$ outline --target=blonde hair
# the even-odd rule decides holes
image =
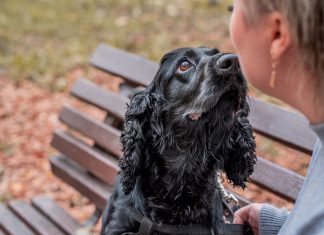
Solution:
[[[267,13],[274,11],[279,11],[285,16],[290,26],[290,29],[294,40],[300,53],[300,60],[306,71],[313,75],[316,80],[315,83],[318,88],[318,93],[324,100],[324,0],[247,0],[246,3],[248,17],[252,22],[257,18]]]

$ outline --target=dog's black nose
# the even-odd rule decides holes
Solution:
[[[238,56],[235,54],[225,54],[223,55],[217,59],[216,64],[216,66],[220,71],[225,72],[229,72],[233,73],[240,72],[240,67],[238,59]]]

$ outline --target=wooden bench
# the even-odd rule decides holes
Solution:
[[[146,86],[153,78],[159,65],[142,57],[102,44],[97,47],[89,62],[96,68],[113,75],[121,77],[124,81],[120,86],[119,93],[106,90],[90,81],[83,78],[78,80],[74,85],[71,91],[71,95],[81,101],[104,111],[106,115],[104,121],[99,121],[87,113],[82,112],[77,108],[65,105],[59,115],[59,120],[67,126],[67,130],[56,130],[53,136],[52,144],[61,154],[50,159],[51,167],[55,175],[77,190],[94,204],[96,208],[95,215],[89,220],[93,224],[97,223],[111,193],[118,167],[118,160],[122,155],[120,143],[120,135],[128,96],[134,88]],[[302,116],[251,97],[251,109],[250,120],[256,133],[260,134],[307,154],[311,154],[315,141],[315,134],[309,129],[307,120]],[[282,167],[259,156],[254,173],[251,178],[253,183],[259,187],[292,202],[295,201],[304,179],[304,177],[291,170]],[[243,194],[238,197],[242,207],[251,201]],[[93,144],[83,141],[84,137],[92,140]],[[77,229],[79,224],[72,229]]]
[[[142,57],[101,43],[96,49],[90,60],[92,66],[110,74],[121,77],[124,81],[120,86],[120,92],[118,93],[106,90],[86,79],[79,79],[74,85],[70,94],[85,103],[93,105],[106,112],[106,119],[101,122],[73,107],[65,106],[59,116],[60,120],[71,129],[93,140],[94,145],[88,145],[75,135],[68,131],[56,130],[51,144],[62,154],[50,159],[53,172],[65,182],[69,184],[93,202],[99,212],[103,210],[108,198],[111,194],[115,176],[118,170],[118,160],[122,155],[119,139],[129,94],[137,87],[144,87],[150,83],[158,69],[158,64]],[[250,99],[251,113],[249,117],[255,132],[302,152],[310,154],[317,138],[308,125],[308,121],[301,115],[278,107],[251,97]],[[251,178],[253,184],[291,202],[295,201],[303,183],[304,177],[291,170],[284,168],[259,156],[254,173]],[[251,201],[242,194],[239,198],[241,205],[245,205]]]
[[[31,205],[23,201],[19,200],[10,201],[7,207],[4,205],[0,204],[0,235],[8,234],[9,235],[75,235],[77,230],[81,228],[81,225],[76,221],[64,210],[53,201],[46,197],[40,196],[33,199]]]

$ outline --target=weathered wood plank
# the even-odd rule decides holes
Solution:
[[[107,185],[92,176],[88,174],[74,163],[68,159],[62,156],[57,156],[50,159],[52,170],[55,174],[57,176],[80,192],[83,195],[87,197],[91,201],[99,208],[103,210],[106,206],[107,200],[111,195],[112,191],[112,187],[107,187]],[[238,199],[241,206],[245,206],[251,202],[245,198],[236,194],[232,192]]]
[[[91,55],[90,63],[94,66],[100,69],[121,77],[126,79],[130,83],[135,86],[138,85],[148,84],[154,77],[156,72],[158,69],[158,64],[155,63],[138,55],[133,54],[120,49],[114,48],[109,46],[105,44],[100,44],[96,49],[92,56]]]
[[[56,156],[50,158],[51,168],[53,172],[56,176],[60,178],[66,183],[70,185],[86,197],[92,202],[99,208],[103,210],[106,206],[107,200],[111,195],[113,188],[99,180],[95,177],[89,174],[83,169],[79,166],[70,160],[63,156]]]
[[[256,132],[283,143],[287,145],[307,153],[311,153],[315,144],[316,139],[316,135],[309,127],[309,123],[307,119],[301,115],[278,107],[251,97],[251,113],[249,118]]]
[[[293,171],[287,169],[280,166],[258,156],[258,160],[253,175],[251,176],[252,182],[253,182],[261,186],[266,188],[270,191],[287,199],[295,201],[301,188],[304,180],[304,178]]]
[[[11,211],[4,205],[0,203],[0,228],[8,235],[35,235],[35,233],[24,223]]]
[[[120,136],[120,131],[115,128],[98,121],[88,116],[74,108],[70,107],[64,107],[60,114],[59,119],[64,123],[75,130],[79,131],[86,136],[94,140],[96,144],[103,148],[109,152],[119,157],[122,155],[121,149]]]
[[[123,120],[126,109],[126,104],[128,100],[126,97],[120,94],[108,91],[89,81],[85,79],[78,79],[72,88],[71,93],[74,96],[87,103],[92,104],[106,111],[110,114],[121,120]]]
[[[118,171],[118,165],[117,161],[111,156],[100,151],[97,151],[92,148],[79,140],[68,134],[62,131],[57,130],[59,131],[55,131],[53,139],[51,144],[62,153],[68,157],[72,159],[94,175],[108,184],[113,185],[116,175]]]
[[[74,219],[63,209],[51,199],[47,197],[41,196],[39,196],[32,199],[32,204],[42,215],[46,217],[53,223],[63,231],[67,234],[71,235],[75,235],[77,230],[81,227],[81,224],[79,223]]]
[[[42,235],[64,235],[64,233],[37,211],[37,210],[27,203],[19,200],[9,201],[9,208],[22,220],[37,234]]]
[[[291,200],[295,200],[297,196],[301,186],[303,182],[303,177],[300,176],[291,171],[289,171],[282,167],[277,166],[276,164],[272,164],[268,161],[261,158],[260,157],[255,172],[252,177],[253,181],[259,185],[261,185],[271,191],[282,196]],[[88,147],[86,147],[70,136],[65,134],[62,132],[58,135],[56,134],[54,139],[58,139],[60,140],[56,145],[59,150],[65,154],[70,155],[74,157],[76,161],[84,161],[81,165],[87,168],[88,163],[86,162],[94,161],[96,166],[89,170],[102,179],[108,183],[112,184],[114,180],[115,174],[118,168],[115,164],[114,169],[115,169],[113,177],[111,174],[108,178],[106,174],[108,171],[109,173],[112,166],[110,161],[108,161],[108,165],[100,160],[98,161],[92,159],[92,156],[95,155],[100,156],[100,154],[94,150]],[[68,143],[70,144],[64,147],[61,141]],[[88,160],[84,157],[80,157],[84,155],[84,153]],[[73,149],[77,149],[77,153]],[[289,186],[289,190],[287,190],[287,186]],[[270,176],[275,173],[275,176]],[[271,180],[277,178],[273,181]]]

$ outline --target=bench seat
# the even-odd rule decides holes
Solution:
[[[118,171],[118,162],[122,155],[120,140],[121,131],[129,95],[136,89],[145,87],[153,78],[158,68],[158,64],[139,56],[101,43],[91,57],[90,62],[94,67],[112,75],[121,77],[124,81],[120,86],[119,92],[114,92],[104,89],[88,79],[81,78],[76,81],[71,90],[71,95],[80,102],[97,108],[104,112],[106,117],[100,121],[88,114],[72,106],[64,106],[59,115],[59,119],[67,128],[54,131],[52,146],[58,150],[60,154],[50,159],[51,166],[54,174],[77,190],[94,204],[98,211],[102,212],[111,194],[116,175]],[[306,118],[295,112],[278,107],[251,96],[250,101],[251,113],[249,117],[255,132],[303,153],[311,154],[316,139],[315,135],[310,129]],[[263,190],[270,192],[291,203],[295,202],[304,180],[302,175],[259,156],[258,161],[250,182]],[[251,202],[244,192],[240,196],[236,194],[242,207]],[[84,142],[84,138],[91,140]]]
[[[82,226],[77,221],[70,216],[67,212],[48,197],[40,196],[33,198],[31,204],[20,200],[13,200],[8,203],[8,205],[0,204],[0,235],[4,234],[5,235],[75,235],[77,231]]]

